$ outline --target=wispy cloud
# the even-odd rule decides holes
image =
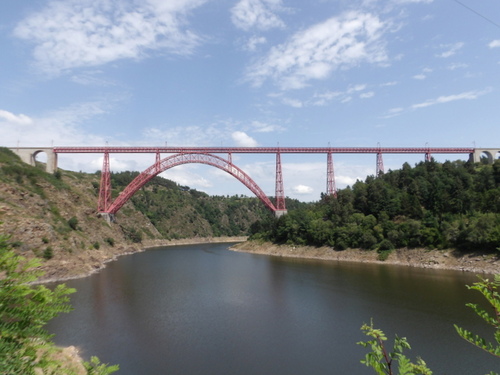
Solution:
[[[14,145],[19,141],[22,146],[48,146],[52,144],[59,145],[85,145],[94,144],[101,145],[105,142],[102,137],[91,134],[81,129],[81,124],[95,117],[105,114],[109,109],[110,103],[95,101],[75,104],[37,116],[30,116],[22,114],[17,115],[5,110],[0,110],[0,127],[2,130],[2,143],[8,145]]]
[[[257,132],[262,133],[277,132],[281,132],[285,130],[285,128],[279,125],[273,124],[264,123],[259,121],[253,121],[251,125],[254,131]]]
[[[185,20],[187,13],[202,4],[207,0],[179,0],[172,3],[158,0],[146,0],[141,3],[137,2],[100,0],[52,0],[46,8],[25,18],[15,28],[14,35],[35,45],[33,55],[37,66],[46,73],[56,74],[79,67],[97,66],[121,59],[136,59],[144,57],[149,51],[160,50],[177,55],[189,55],[202,40],[199,36],[187,28]]]
[[[403,113],[405,108],[397,107],[389,110],[382,118],[388,119],[389,118],[395,117]]]
[[[395,3],[400,4],[417,3],[424,3],[429,4],[427,3],[431,3],[435,0],[393,0]]]
[[[285,24],[276,13],[283,9],[282,2],[281,0],[240,0],[231,10],[231,19],[234,25],[242,30],[249,31],[250,29],[267,30],[275,28],[284,28]]]
[[[302,108],[304,105],[305,104],[301,101],[297,99],[289,98],[286,97],[282,99],[282,103],[288,106],[296,108]]]
[[[496,48],[500,47],[500,39],[496,40],[494,40],[488,44],[489,48]]]
[[[252,37],[246,42],[245,49],[252,52],[256,50],[257,50],[258,46],[263,44],[267,43],[267,39],[264,37],[259,37],[255,36],[253,37]]]
[[[362,99],[366,99],[371,98],[375,96],[375,93],[372,91],[368,92],[361,93],[359,97]]]
[[[441,96],[435,99],[431,99],[421,103],[415,104],[411,106],[412,109],[416,109],[423,108],[439,104],[442,104],[460,100],[473,100],[492,91],[489,89],[480,91],[470,91],[452,95],[445,96]]]
[[[463,63],[453,63],[448,66],[447,67],[448,70],[453,70],[466,68],[470,65]]]
[[[257,61],[248,68],[246,77],[254,86],[261,86],[266,80],[271,79],[283,90],[304,88],[310,80],[324,79],[330,76],[331,72],[339,68],[351,68],[364,62],[375,64],[388,61],[388,57],[382,37],[388,26],[376,16],[372,14],[351,11],[315,25],[292,36],[286,43],[273,47],[266,56]]]
[[[33,121],[30,117],[23,114],[19,114],[17,115],[8,111],[0,109],[0,122],[1,124],[3,118],[5,123],[16,125],[29,125],[33,123]]]
[[[464,43],[462,42],[452,44],[442,45],[439,47],[443,49],[446,50],[436,56],[443,58],[447,58],[455,55],[462,47],[463,49]]]

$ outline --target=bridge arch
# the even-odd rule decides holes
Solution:
[[[241,182],[261,200],[267,208],[276,213],[277,209],[260,187],[242,170],[230,161],[215,155],[204,153],[181,153],[160,160],[158,157],[156,162],[136,177],[120,194],[112,203],[106,205],[104,213],[114,214],[142,187],[153,178],[159,174],[169,169],[183,164],[194,163],[198,163],[213,166],[222,170],[233,176]]]
[[[37,156],[40,154],[44,154],[42,162],[46,163],[46,172],[50,173],[54,173],[57,169],[57,154],[53,150],[53,148],[39,147],[41,148],[23,147],[18,147],[14,148],[10,148],[10,150],[17,154],[23,162],[36,167]]]

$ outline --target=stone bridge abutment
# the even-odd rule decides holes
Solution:
[[[37,155],[41,153],[45,153],[47,158],[46,165],[46,172],[50,173],[54,173],[57,169],[57,153],[53,152],[53,148],[41,148],[19,147],[9,149],[12,151],[20,157],[22,161],[32,166],[36,166],[36,159]]]
[[[489,165],[490,164],[494,163],[494,161],[500,157],[500,148],[493,149],[489,148],[475,148],[473,154],[472,153],[473,162],[477,163],[481,161],[481,157],[487,157]]]

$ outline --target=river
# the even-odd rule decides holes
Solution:
[[[373,318],[375,325],[385,331],[391,344],[395,334],[407,337],[413,349],[407,353],[413,358],[420,355],[436,374],[464,375],[481,374],[500,369],[500,360],[468,344],[455,333],[453,323],[491,337],[491,330],[464,303],[483,301],[478,292],[467,290],[465,286],[476,281],[475,275],[453,271],[431,270],[375,264],[302,260],[264,256],[230,251],[227,244],[206,244],[158,248],[120,258],[98,273],[83,279],[69,280],[66,284],[79,290],[72,296],[73,312],[59,316],[49,324],[49,331],[56,334],[54,341],[59,345],[79,347],[83,356],[97,355],[103,362],[120,365],[120,375],[194,374],[375,374],[359,362],[368,350],[355,343],[367,339],[360,331],[361,325]]]

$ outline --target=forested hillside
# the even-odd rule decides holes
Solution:
[[[340,190],[337,197],[323,196],[320,202],[310,207],[293,211],[277,220],[260,221],[252,226],[252,238],[267,240],[277,243],[318,245],[327,245],[339,250],[354,248],[377,250],[382,256],[393,248],[455,248],[465,251],[477,251],[496,252],[500,246],[500,159],[492,165],[484,163],[475,164],[461,161],[439,163],[433,160],[428,162],[421,162],[413,168],[406,162],[400,170],[390,171],[377,177],[370,176],[364,181],[357,181],[353,186]]]

